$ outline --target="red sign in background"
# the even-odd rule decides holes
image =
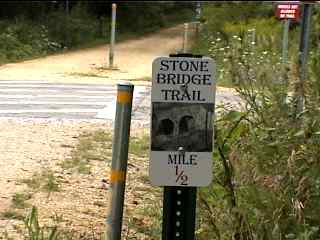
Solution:
[[[282,4],[277,4],[276,13],[276,17],[280,19],[290,19],[296,21],[298,21],[300,17],[300,13],[299,4],[294,4],[284,3],[280,3]]]

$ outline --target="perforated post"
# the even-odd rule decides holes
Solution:
[[[164,196],[163,219],[162,240],[194,240],[195,234],[195,227],[196,205],[196,199],[197,187],[164,187]]]

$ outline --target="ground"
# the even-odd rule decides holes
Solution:
[[[102,180],[108,181],[110,168],[110,159],[103,161],[94,161],[90,174],[78,174],[62,168],[57,164],[70,158],[80,135],[87,131],[103,130],[112,133],[112,123],[107,121],[78,121],[66,120],[56,121],[36,119],[32,120],[18,119],[1,119],[0,124],[0,134],[1,138],[0,149],[0,183],[1,187],[0,224],[0,240],[5,233],[17,240],[22,237],[18,230],[23,226],[19,216],[28,214],[32,205],[38,206],[41,224],[49,224],[53,216],[61,216],[60,222],[67,230],[79,232],[90,232],[97,235],[104,231],[106,218],[109,192]],[[108,70],[108,45],[64,53],[18,63],[7,64],[0,67],[0,75],[2,80],[42,80],[58,82],[105,83],[117,83],[120,79],[135,80],[135,84],[141,84],[151,85],[148,80],[151,76],[151,64],[154,58],[178,51],[182,46],[182,27],[178,26],[141,38],[122,42],[116,45],[114,63],[118,70]],[[32,179],[35,174],[49,170],[53,172],[54,178],[58,182],[60,190],[49,194],[45,192],[32,189],[20,181],[27,179]],[[18,207],[14,205],[13,198],[18,194],[22,195],[27,193],[32,195],[26,201],[28,207]],[[126,202],[130,205],[132,185],[129,181],[131,177],[130,172],[135,169],[132,163],[129,167],[127,192],[129,195]],[[135,131],[135,124],[132,125],[133,135]],[[147,163],[140,163],[139,168]],[[146,174],[146,166],[143,173]]]
[[[86,121],[64,120],[55,121],[48,119],[0,119],[0,170],[0,183],[1,187],[0,198],[0,238],[8,239],[11,235],[13,239],[22,239],[20,231],[24,226],[20,216],[25,216],[33,205],[38,207],[41,224],[53,225],[54,220],[58,221],[63,229],[80,234],[74,239],[99,239],[105,228],[105,223],[108,210],[110,189],[108,183],[111,159],[112,137],[107,140],[108,145],[104,145],[105,151],[104,159],[91,159],[90,164],[90,171],[84,167],[85,173],[79,173],[73,169],[64,168],[61,164],[73,158],[80,136],[87,132],[103,131],[107,132],[112,136],[113,126],[111,121]],[[180,51],[182,44],[182,36],[183,26],[177,26],[137,39],[124,41],[116,45],[115,52],[115,64],[118,70],[108,70],[108,45],[83,50],[73,51],[24,62],[7,64],[0,67],[1,80],[43,80],[57,82],[116,83],[120,80],[134,81],[135,84],[150,85],[152,61],[157,57]],[[152,188],[148,182],[147,173],[148,160],[145,149],[143,155],[130,153],[129,159],[124,222],[123,230],[125,235],[125,239],[153,239],[151,231],[148,227],[152,223],[146,218],[138,218],[131,212],[137,210],[137,206],[146,206],[150,200],[150,192],[154,192],[159,197],[160,188]],[[32,187],[26,183],[37,176],[46,173],[54,180],[49,187],[49,191],[39,187]],[[142,129],[138,122],[132,124],[132,136],[149,135],[149,129]],[[140,236],[140,232],[149,230],[149,234]],[[56,183],[60,191],[53,191]],[[42,178],[42,184],[49,178]]]
[[[108,60],[109,58],[109,45],[104,45],[94,48],[78,50],[34,60],[27,61],[20,63],[11,63],[0,67],[0,75],[2,80],[44,80],[58,82],[77,82],[100,83],[111,82],[116,83],[119,79],[138,80],[142,80],[146,78],[150,78],[152,69],[152,61],[159,56],[166,56],[170,53],[175,53],[181,49],[182,45],[182,34],[183,28],[179,26],[174,28],[165,29],[157,33],[137,39],[124,41],[115,45],[114,62],[114,66],[119,70],[106,70],[109,66]],[[148,84],[144,81],[136,81],[135,84]]]

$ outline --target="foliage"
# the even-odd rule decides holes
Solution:
[[[0,61],[3,62],[12,61],[16,61],[20,59],[24,59],[49,53],[55,51],[61,47],[58,43],[49,40],[48,35],[48,31],[46,27],[42,25],[40,26],[34,26],[29,22],[24,20],[20,20],[14,24],[8,24],[5,22],[1,22],[4,27],[4,31],[0,35]]]
[[[239,22],[244,22],[246,25],[251,18],[260,17],[265,17],[270,16],[270,13],[272,13],[272,5],[269,3],[253,2],[245,1],[247,2],[237,1],[226,1],[221,3],[211,4],[207,3],[207,6],[204,8],[201,21],[204,22],[206,27],[202,30],[206,34],[210,33],[217,34],[222,34],[223,39],[225,36],[224,27],[225,23],[236,24]]]
[[[12,1],[1,4],[0,13],[0,25],[3,30],[0,36],[0,63],[14,62],[17,61],[45,55],[68,49],[72,49],[105,43],[109,37],[111,12],[111,2],[91,1],[69,1],[69,10],[67,13],[66,1]],[[193,13],[189,3],[161,2],[154,3],[142,2],[128,3],[130,2],[119,2],[117,5],[117,33],[116,37],[117,41],[140,35],[160,29],[162,27],[168,26],[188,20]],[[143,14],[140,13],[143,8]]]
[[[28,240],[52,240],[59,239],[58,236],[57,228],[56,226],[52,228],[42,227],[39,225],[38,216],[38,212],[37,208],[33,206],[30,213],[26,218],[24,222],[27,230],[28,234],[26,238]]]
[[[320,218],[316,213],[320,211],[319,176],[320,164],[319,160],[320,152],[319,148],[320,112],[318,107],[319,99],[319,51],[312,49],[310,56],[309,75],[308,82],[304,85],[306,96],[305,112],[296,114],[296,103],[292,93],[295,89],[299,76],[297,66],[293,60],[289,62],[288,68],[283,68],[279,51],[261,41],[250,41],[250,37],[235,35],[228,40],[212,37],[207,50],[212,58],[216,59],[218,72],[218,82],[225,80],[235,86],[243,102],[243,110],[232,109],[227,105],[218,106],[219,115],[215,123],[215,150],[214,154],[215,164],[214,174],[215,178],[212,184],[207,188],[202,188],[199,194],[199,227],[197,234],[199,239],[296,239],[318,239]],[[226,30],[235,34],[237,25],[231,24],[224,24]],[[271,23],[268,33],[274,38],[277,33]],[[255,22],[273,21],[256,19]]]
[[[84,133],[79,136],[79,141],[71,153],[71,158],[65,160],[61,163],[61,167],[65,169],[76,169],[79,173],[86,174],[90,174],[90,161],[95,160],[102,161],[106,161],[109,156],[111,145],[111,135],[107,132],[100,130],[90,133]]]
[[[160,2],[154,2],[151,4],[147,2],[137,2],[134,4],[127,2],[119,3],[119,9],[123,9],[118,13],[119,20],[118,24],[119,32],[132,32],[145,33],[154,31],[158,29],[169,25],[174,24],[178,21],[188,21],[192,13],[187,4],[183,7],[183,3],[179,3],[159,1]],[[179,14],[176,14],[178,10]]]
[[[318,47],[318,49],[310,53],[310,73],[309,80],[312,81],[312,88],[310,89],[313,93],[315,104],[320,101],[320,50]]]
[[[134,154],[138,156],[146,156],[149,152],[149,144],[150,140],[149,136],[145,135],[144,136],[137,138],[139,137],[131,137],[129,145],[129,153]]]
[[[311,20],[311,38],[310,43],[311,41],[311,47],[318,48],[319,50],[320,44],[320,6],[318,3],[317,5],[313,5],[313,7],[312,12],[313,12]]]
[[[27,207],[28,207],[28,203],[25,202],[31,198],[31,194],[24,193],[20,193],[18,192],[17,194],[16,192],[12,198],[12,206],[15,208],[23,209]]]
[[[41,190],[49,193],[59,191],[59,185],[55,176],[54,175],[53,171],[46,169],[45,169],[40,172],[35,173],[31,178],[27,178],[22,180],[21,182],[24,183],[30,188],[35,191],[37,191]]]
[[[74,7],[68,16],[63,9],[50,13],[48,16],[47,24],[49,31],[48,33],[50,38],[54,41],[59,43],[65,47],[69,48],[78,46],[82,44],[87,42],[92,41],[97,37],[98,33],[98,22],[92,17],[87,13],[80,3]]]
[[[102,239],[101,236],[97,236],[92,232],[78,233],[73,230],[67,231],[62,228],[59,224],[61,223],[61,216],[52,216],[53,224],[49,225],[51,226],[40,224],[39,219],[38,209],[36,206],[32,206],[28,215],[24,220],[24,225],[26,232],[24,239],[27,240],[61,240],[84,239]]]
[[[290,101],[283,101],[283,92],[278,90],[272,81],[258,83],[265,85],[264,91],[255,90],[249,81],[239,86],[238,90],[246,105],[246,110],[242,112],[236,111],[223,110],[216,123],[216,151],[214,155],[215,163],[215,179],[213,184],[208,188],[202,190],[200,194],[202,212],[201,227],[203,232],[199,232],[199,239],[207,239],[214,236],[219,239],[318,239],[320,218],[316,213],[320,211],[319,198],[319,185],[320,179],[317,173],[320,169],[319,158],[320,154],[319,150],[320,110],[308,105],[305,113],[301,116],[304,120],[302,124],[294,117],[294,103]],[[306,234],[309,238],[302,238]]]
[[[216,16],[210,15],[210,7],[207,11],[207,22],[202,25],[200,37],[196,39],[192,48],[194,53],[205,55],[211,55],[217,63],[218,75],[218,84],[226,86],[233,86],[237,84],[238,78],[244,75],[237,76],[233,70],[235,64],[243,69],[244,65],[250,61],[258,63],[252,67],[260,69],[259,75],[266,79],[265,74],[272,74],[266,67],[267,61],[272,60],[274,64],[272,68],[279,68],[281,63],[283,24],[273,17],[263,18],[259,17],[240,20],[236,22],[232,21],[223,22],[219,25],[210,24],[211,19],[216,19]],[[289,51],[288,55],[289,63],[293,63],[297,61],[297,57],[299,34],[299,30],[292,23],[289,35]]]
[[[19,212],[17,210],[13,209],[8,209],[10,210],[7,210],[1,214],[2,217],[6,219],[13,219],[20,220],[24,220],[25,217]]]

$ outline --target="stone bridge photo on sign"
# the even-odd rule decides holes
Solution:
[[[152,138],[151,151],[176,151],[182,147],[185,151],[192,152],[190,151],[201,152],[212,152],[212,139],[213,131],[212,126],[213,108],[213,104],[200,104],[178,103],[167,103],[159,102],[153,104],[152,115]]]
[[[209,185],[212,179],[213,124],[213,120],[215,104],[215,63],[211,58],[203,57],[174,57],[160,57],[154,60],[152,72],[152,89],[151,98],[152,102],[151,127],[151,148],[149,169],[151,184],[158,186],[205,186]]]

